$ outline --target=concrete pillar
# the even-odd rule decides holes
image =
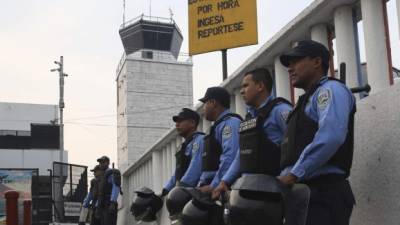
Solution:
[[[274,62],[275,76],[275,82],[276,96],[278,97],[282,97],[290,101],[292,100],[291,89],[290,80],[287,68],[282,65],[279,58],[280,57],[276,57]]]
[[[400,37],[400,0],[398,0],[396,1],[397,9],[398,20],[399,32],[399,39]]]
[[[385,32],[385,27],[382,0],[361,0],[361,6],[364,30],[364,35],[366,50],[367,67],[368,79],[370,85],[372,89],[371,94],[387,89],[390,85],[389,72],[389,62],[387,52]]]
[[[332,43],[330,39],[330,35],[331,35],[328,30],[328,28],[326,24],[318,24],[314,26],[313,26],[310,31],[311,35],[311,39],[318,42],[323,44],[329,51],[331,55],[330,58],[330,68],[328,72],[329,75],[332,76],[334,75],[334,65],[333,60],[334,62],[333,55],[334,53],[332,49]]]
[[[322,43],[325,47],[329,49],[328,36],[328,30],[326,25],[324,24],[318,24],[314,26],[313,26],[310,31],[311,33],[311,39],[318,42]]]
[[[135,195],[132,190],[133,187],[130,187],[130,185],[132,185],[129,181],[129,179],[130,175],[126,176],[123,176],[122,179],[122,189],[124,192],[124,197],[120,198],[122,199],[122,205],[120,205],[121,209],[118,212],[118,218],[117,225],[125,225],[126,221],[128,221],[129,215],[129,209],[131,202],[130,202],[133,198]]]
[[[353,12],[351,6],[341,6],[335,10],[334,15],[334,19],[336,38],[336,45],[338,62],[339,66],[342,63],[346,63],[346,84],[350,87],[359,87],[358,73],[359,75],[358,64],[358,57],[356,43],[356,34],[357,30],[355,30],[353,18]]]
[[[172,173],[174,173],[176,166],[176,161],[175,154],[177,151],[176,139],[174,139],[171,143],[171,169]]]
[[[162,175],[163,173],[162,180],[163,184],[167,181],[168,177],[167,168],[167,150],[164,146],[161,151],[162,151]]]
[[[146,169],[147,183],[148,181],[147,185],[148,187],[152,187],[153,186],[152,183],[153,185],[152,174],[152,162],[150,159],[146,164]]]
[[[235,95],[234,94],[230,96],[231,98],[230,110],[233,112],[237,111],[236,110],[236,102]]]
[[[211,126],[211,122],[205,119],[203,115],[202,121],[203,125],[203,132],[205,133],[209,132],[209,130]]]
[[[167,178],[168,180],[171,175],[172,171],[172,159],[171,146],[169,142],[168,144],[166,144],[167,160]]]
[[[240,94],[240,89],[238,89],[234,91],[235,97],[235,113],[236,113],[240,115],[244,118],[247,112],[246,111],[246,104],[245,104],[243,99],[241,95]]]

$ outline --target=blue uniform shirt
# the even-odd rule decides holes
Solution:
[[[90,204],[93,199],[93,193],[90,191],[89,191],[83,202],[82,207],[84,208],[88,208]]]
[[[113,175],[109,175],[111,176],[108,176],[107,182],[112,184],[112,188],[110,201],[113,202],[117,202],[117,199],[120,192],[120,188],[119,186],[115,184],[114,180]],[[111,168],[107,168],[106,171],[107,174],[107,171],[111,170]]]
[[[193,139],[186,147],[185,151],[185,155],[191,157],[191,160],[189,166],[184,175],[181,179],[180,181],[185,184],[190,186],[191,187],[195,187],[197,184],[199,180],[201,174],[202,162],[202,154],[204,146],[204,135],[200,133],[196,133],[198,134],[194,134],[194,138]],[[163,188],[169,191],[174,187],[177,181],[176,180],[175,173],[169,180]]]
[[[292,109],[291,105],[284,103],[280,103],[274,107],[270,113],[269,117],[265,119],[263,126],[264,135],[273,142],[278,145],[280,145],[284,134],[287,127],[286,120],[289,114]],[[240,151],[238,151],[233,162],[228,171],[222,179],[225,183],[232,184],[240,175]],[[252,118],[257,117],[257,109],[253,107],[248,106],[247,110],[250,114]],[[260,105],[259,109],[263,107],[267,104],[274,99],[271,95]]]
[[[355,99],[350,90],[345,85],[338,82],[329,80],[324,76],[320,81],[321,84],[310,98],[305,108],[306,115],[318,123],[318,129],[311,144],[307,145],[294,166],[285,168],[280,175],[286,175],[290,173],[294,174],[300,180],[308,179],[326,174],[344,174],[345,172],[338,167],[326,164],[337,151],[344,142],[347,136],[349,116],[355,103]]]
[[[218,143],[221,144],[222,149],[222,153],[220,159],[219,167],[218,171],[214,172],[207,171],[202,173],[200,180],[200,184],[207,184],[206,181],[212,179],[211,184],[210,184],[213,188],[217,187],[223,177],[229,168],[235,156],[239,149],[239,129],[241,120],[235,117],[227,117],[220,123],[216,126],[215,131],[215,137]],[[224,116],[230,112],[229,108],[219,115],[217,121]]]

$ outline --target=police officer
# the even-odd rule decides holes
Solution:
[[[98,195],[98,188],[99,180],[104,172],[101,169],[100,165],[96,165],[92,170],[89,171],[93,172],[94,177],[90,182],[90,188],[88,193],[84,200],[82,208],[92,208],[91,219],[91,225],[100,225],[100,223],[99,218],[96,218],[95,215],[96,206]]]
[[[175,155],[176,159],[176,168],[175,173],[169,180],[164,187],[162,191],[162,196],[167,195],[170,190],[178,183],[180,186],[187,187],[194,187],[198,184],[201,173],[201,157],[203,150],[203,142],[204,134],[196,131],[198,126],[200,117],[198,113],[192,110],[187,108],[183,108],[181,112],[177,115],[172,118],[175,123],[176,129],[179,135],[185,139],[185,140],[180,149]]]
[[[355,201],[348,179],[352,163],[353,147],[353,134],[355,107],[355,99],[349,89],[339,81],[326,76],[329,65],[329,53],[325,46],[315,41],[306,40],[298,42],[296,47],[284,54],[280,58],[282,64],[289,68],[290,79],[295,87],[303,89],[306,93],[300,97],[295,108],[288,118],[288,129],[281,147],[281,166],[283,170],[279,178],[284,185],[291,185],[297,182],[307,184],[311,191],[311,197],[308,209],[307,225],[343,225],[348,224]]]
[[[264,69],[256,69],[245,74],[241,86],[241,94],[248,108],[247,109],[246,121],[242,122],[240,130],[240,149],[237,153],[234,161],[218,186],[213,192],[212,198],[218,198],[221,192],[227,191],[229,186],[240,176],[242,172],[248,173],[265,174],[275,176],[279,175],[280,169],[280,146],[283,135],[286,130],[286,120],[292,108],[291,103],[282,98],[276,98],[271,95],[273,83],[271,76],[268,70]]]
[[[241,118],[239,115],[230,112],[230,95],[227,90],[221,87],[211,87],[207,89],[204,97],[199,100],[204,103],[203,108],[205,118],[210,121],[214,121],[214,123],[210,129],[210,133],[205,136],[204,141],[204,151],[202,157],[202,174],[200,180],[200,191],[204,193],[211,193],[212,190],[217,187],[223,177],[231,164],[239,148],[239,140],[238,135]]]
[[[98,207],[100,213],[100,217],[101,225],[115,225],[117,220],[117,213],[118,209],[117,198],[121,191],[121,175],[119,171],[115,169],[109,168],[110,160],[107,156],[103,156],[96,160],[99,162],[101,169],[105,172],[101,177],[99,184]]]

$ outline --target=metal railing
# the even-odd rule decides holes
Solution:
[[[180,33],[181,33],[181,31],[178,26],[177,27],[175,21],[171,18],[160,17],[154,16],[149,16],[142,14],[141,15],[134,18],[125,22],[126,23],[121,24],[120,29],[122,29],[136,23],[140,21],[146,21],[158,23],[171,24],[175,25],[175,26]]]

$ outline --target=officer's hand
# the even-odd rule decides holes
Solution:
[[[108,209],[109,213],[116,213],[117,211],[117,204],[118,206],[117,202],[111,202]]]
[[[214,200],[219,198],[221,194],[225,192],[229,189],[227,185],[224,181],[221,181],[219,185],[212,191],[212,196],[210,197]]]
[[[278,176],[278,178],[281,182],[282,184],[287,186],[291,186],[295,184],[298,178],[294,175],[291,173],[287,174],[289,175],[283,176]]]
[[[161,198],[166,196],[167,194],[168,196],[169,191],[167,189],[163,189],[161,194],[159,195]]]
[[[212,189],[211,185],[205,185],[207,186],[203,186],[197,189],[201,190],[199,191],[205,194],[210,194],[211,193],[213,188]]]

